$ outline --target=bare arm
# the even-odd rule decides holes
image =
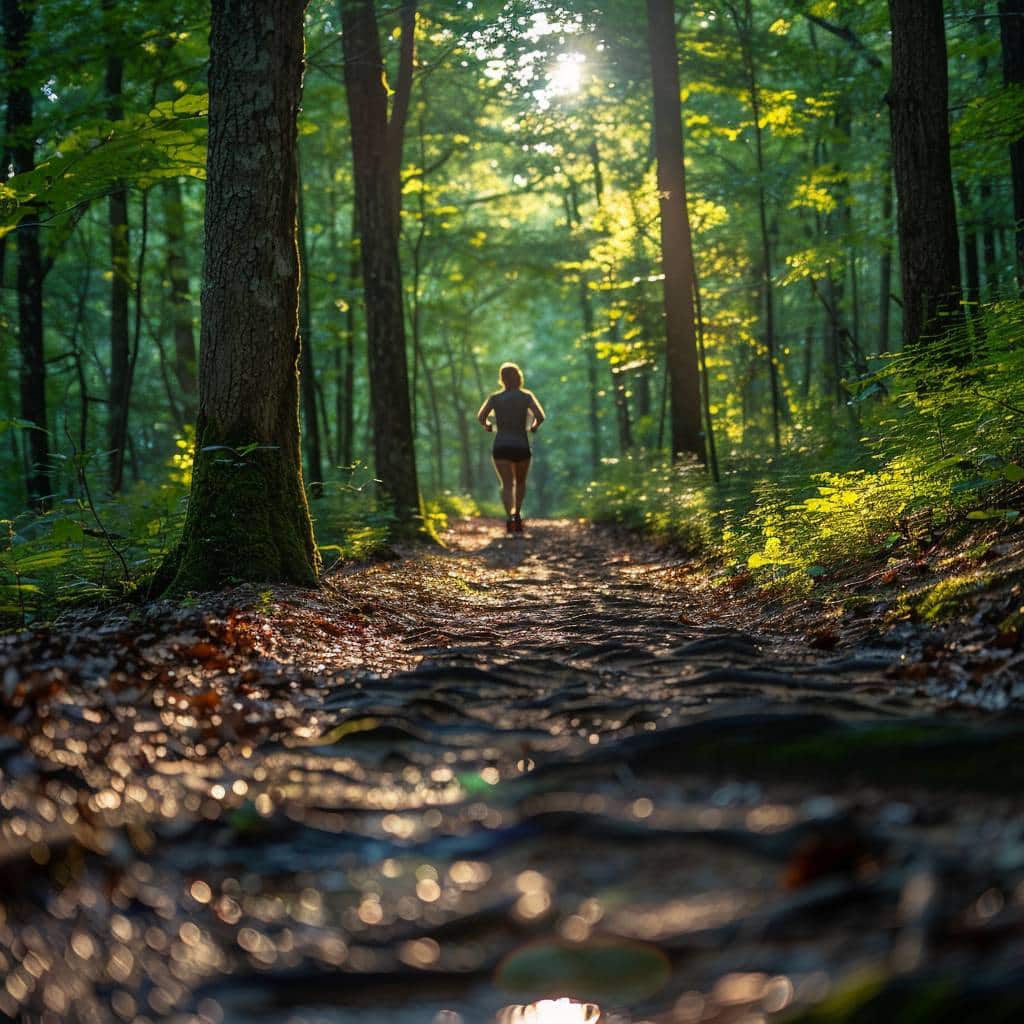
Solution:
[[[487,420],[493,408],[492,396],[487,398],[478,411],[477,418],[483,428],[489,432],[493,431],[493,425]]]
[[[534,420],[530,430],[535,433],[539,427],[544,421],[546,417],[542,408],[535,396],[531,393],[530,397],[529,410],[533,416]]]

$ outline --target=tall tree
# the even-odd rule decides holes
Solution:
[[[196,358],[192,308],[189,292],[189,277],[185,246],[186,242],[186,228],[182,188],[180,179],[171,179],[160,189],[163,201],[165,248],[165,271],[169,289],[169,300],[174,342],[173,371],[184,406],[183,414],[186,422],[194,422],[196,394]]]
[[[376,473],[402,525],[411,526],[420,512],[409,384],[399,245],[402,153],[414,64],[415,0],[402,0],[400,66],[389,117],[388,92],[374,0],[340,0],[346,93],[351,129],[356,203],[368,338],[368,357]]]
[[[119,185],[111,192],[108,201],[109,244],[111,270],[109,319],[110,347],[108,402],[108,444],[110,464],[110,490],[116,493],[122,488],[124,461],[128,438],[128,425],[131,384],[131,353],[129,319],[129,295],[131,286],[128,211],[128,190]],[[122,100],[124,64],[118,45],[118,30],[114,13],[114,0],[103,0],[103,19],[108,51],[105,73],[105,90],[108,101],[107,115],[114,123],[124,117]]]
[[[892,44],[892,78],[890,95],[893,168],[898,204],[898,225],[903,301],[903,345],[914,345],[924,337],[942,333],[938,317],[955,315],[960,308],[960,260],[950,154],[947,57],[942,0],[889,0]]]
[[[670,414],[672,455],[693,454],[706,461],[701,425],[696,332],[693,296],[694,263],[686,191],[674,0],[647,0],[648,36],[654,99],[654,127],[660,211],[664,289],[666,348],[671,404]]]
[[[1004,82],[1009,85],[1024,86],[1024,0],[1000,0],[999,7]],[[1024,293],[1024,134],[1011,143],[1010,151],[1015,233],[1016,270],[1019,289]]]
[[[16,234],[20,370],[20,399],[21,417],[35,426],[27,432],[29,456],[25,488],[31,505],[38,506],[51,492],[47,425],[46,368],[44,349],[43,287],[45,273],[41,252],[39,219],[32,209],[20,221]],[[14,172],[19,175],[35,169],[35,150],[33,126],[33,88],[28,79],[29,55],[28,48],[36,4],[23,0],[4,0],[3,6],[6,77],[8,82],[6,118],[6,147]]]
[[[296,128],[304,65],[303,15],[307,0],[213,0],[210,38],[209,123],[198,416],[192,489],[181,544],[165,565],[159,580],[176,592],[217,588],[234,579],[315,585],[318,561],[303,483],[300,453],[298,367],[299,356],[298,307],[299,271],[296,238],[297,189]]]
[[[304,199],[300,171],[297,232],[300,266],[300,286],[299,319],[301,342],[301,370],[300,377],[303,420],[304,447],[306,452],[306,470],[309,477],[311,497],[322,498],[324,473],[317,403],[315,360],[312,338],[313,333],[308,252]]]
[[[752,115],[758,204],[758,219],[761,247],[760,271],[761,301],[763,312],[763,337],[769,373],[774,448],[777,452],[780,447],[780,425],[781,395],[776,352],[775,299],[773,267],[773,249],[768,218],[768,201],[765,174],[764,136],[761,105],[761,92],[754,46],[754,16],[751,0],[743,0],[742,7],[735,3],[728,4],[740,47],[746,87]]]

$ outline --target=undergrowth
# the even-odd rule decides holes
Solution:
[[[190,440],[181,438],[161,483],[139,482],[118,496],[97,496],[88,484],[95,452],[54,457],[65,496],[43,513],[26,512],[0,523],[0,625],[15,627],[51,617],[70,606],[102,603],[133,596],[150,597],[148,583],[181,534],[190,482],[191,454]],[[368,557],[386,545],[393,516],[375,497],[372,476],[364,465],[355,464],[341,481],[324,485],[324,494],[310,503],[323,564],[328,568],[337,561]]]
[[[693,550],[702,544],[739,570],[746,569],[761,583],[807,590],[815,580],[875,555],[927,546],[941,532],[980,522],[1009,526],[1018,522],[1024,500],[1024,303],[1014,301],[990,304],[938,343],[884,358],[873,373],[850,386],[851,401],[860,415],[860,435],[846,456],[816,452],[784,453],[769,466],[735,465],[717,486],[693,468],[681,470],[641,455],[612,463],[581,497],[582,510],[598,522],[620,523]]]

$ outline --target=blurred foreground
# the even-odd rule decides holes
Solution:
[[[62,629],[7,637],[0,658],[6,705],[0,716],[0,1018],[43,1022],[168,1021],[413,1024],[760,1021],[817,1008],[813,1020],[1010,1021],[1024,1011],[1024,808],[1020,718],[982,715],[941,680],[907,668],[929,637],[867,623],[856,650],[737,628],[728,586],[687,589],[687,567],[567,521],[532,524],[526,541],[504,539],[494,524],[472,519],[450,535],[451,553],[375,564],[332,576],[322,592],[241,590],[195,606],[152,604],[140,611],[65,618]]]

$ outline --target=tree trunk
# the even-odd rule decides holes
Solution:
[[[893,190],[891,161],[886,162],[882,200],[882,223],[884,234],[884,241],[879,266],[879,352],[884,353],[890,351],[891,343],[892,239]]]
[[[298,190],[298,213],[297,234],[300,269],[300,293],[299,314],[301,347],[300,366],[300,381],[306,461],[305,466],[312,498],[322,498],[324,473],[317,405],[315,366],[315,356],[312,339],[312,321],[304,207],[304,202],[300,178]]]
[[[755,146],[755,159],[757,174],[758,213],[761,244],[761,274],[763,293],[764,341],[769,373],[773,443],[775,450],[779,451],[781,446],[780,429],[780,416],[781,400],[776,351],[772,242],[768,224],[763,135],[761,124],[760,90],[753,48],[753,15],[751,0],[744,0],[743,18],[734,6],[732,11],[745,67],[748,94],[752,116]]]
[[[16,279],[18,298],[20,369],[20,416],[36,426],[27,432],[28,460],[26,468],[26,492],[30,506],[41,507],[52,492],[49,467],[43,308],[43,288],[44,272],[40,246],[40,230],[37,213],[31,210],[20,222],[16,231],[17,262]],[[24,81],[28,42],[36,4],[4,0],[4,43],[9,85],[7,94],[6,129],[11,162],[17,175],[35,169],[33,127],[33,90]]]
[[[956,187],[960,205],[960,216],[963,227],[964,264],[965,280],[964,299],[971,307],[980,301],[980,273],[979,240],[977,230],[977,212],[972,201],[969,186],[961,180]]]
[[[181,181],[172,178],[162,188],[165,239],[166,243],[166,273],[170,291],[169,295],[174,343],[173,374],[184,405],[183,414],[186,422],[194,422],[196,397],[196,356],[186,248],[186,230]]]
[[[983,261],[985,288],[985,298],[990,302],[998,296],[1000,289],[1000,278],[996,252],[995,232],[993,223],[992,202],[993,191],[991,181],[987,178],[983,178],[979,189],[981,201]]]
[[[943,335],[945,326],[959,314],[960,288],[959,248],[950,161],[947,58],[942,0],[889,0],[892,34],[892,82],[889,95],[894,177],[898,202],[898,223],[903,301],[903,338],[905,347]]]
[[[472,421],[471,410],[466,409],[460,385],[461,377],[455,357],[454,346],[446,333],[444,339],[451,390],[449,400],[455,414],[460,444],[460,488],[463,494],[471,494],[474,483],[474,475],[472,465],[472,444],[470,436],[470,425]]]
[[[339,380],[339,387],[336,400],[336,410],[339,422],[341,462],[345,466],[351,466],[354,461],[355,417],[355,394],[354,390],[357,293],[359,289],[360,258],[356,212],[353,211],[349,248],[349,258],[347,270],[348,304],[345,314],[345,358],[343,380]]]
[[[123,188],[116,188],[108,198],[108,212],[111,279],[109,322],[110,340],[110,373],[108,393],[108,443],[110,466],[110,491],[117,494],[122,488],[127,439],[130,392],[130,364],[131,354],[129,320],[129,299],[131,284],[129,259],[128,192]],[[112,122],[122,119],[123,58],[112,52],[106,60],[105,89],[108,100],[108,117]],[[104,9],[108,12],[112,6],[110,0],[105,0]]]
[[[666,348],[671,400],[671,442],[673,459],[682,454],[692,454],[706,462],[704,441],[702,437],[696,335],[692,287],[694,262],[686,196],[678,62],[673,0],[646,0],[654,105],[654,126],[664,281]]]
[[[1003,72],[1004,82],[1009,85],[1024,85],[1024,0],[1000,0],[999,6]],[[1024,135],[1011,142],[1010,148],[1015,234],[1016,270],[1018,287],[1024,294]]]
[[[159,575],[176,593],[217,588],[235,580],[315,585],[318,561],[303,483],[300,450],[297,367],[300,351],[297,316],[299,275],[295,230],[297,192],[296,129],[303,70],[303,16],[306,0],[213,0],[210,37],[209,124],[197,446],[190,499],[181,545]]]
[[[410,402],[399,247],[400,218],[397,199],[400,187],[402,110],[407,110],[408,97],[396,96],[394,114],[390,122],[374,0],[341,0],[346,93],[349,112],[368,339],[368,356],[376,474],[395,511],[399,524],[406,530],[414,525],[420,514],[412,415]],[[411,25],[406,23],[403,32],[403,53],[412,68]],[[407,75],[400,73],[399,80],[407,85]]]

